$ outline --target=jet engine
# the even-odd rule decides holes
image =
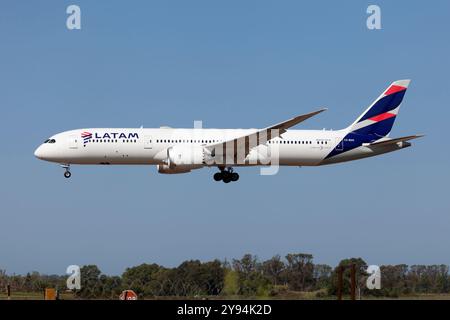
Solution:
[[[165,174],[186,173],[192,170],[200,168],[205,165],[204,156],[204,152],[203,147],[199,146],[172,146],[167,151],[167,156],[166,163],[158,166],[158,172]]]
[[[171,167],[181,167],[186,166],[195,168],[196,167],[201,167],[205,164],[204,159],[204,152],[203,147],[199,146],[175,146],[169,148],[167,152],[167,164]]]

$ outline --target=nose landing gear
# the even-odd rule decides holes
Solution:
[[[239,174],[235,172],[234,172],[232,167],[227,167],[229,168],[218,168],[222,171],[215,173],[213,177],[215,181],[222,181],[225,183],[234,182],[239,180]]]
[[[65,178],[69,178],[71,177],[70,166],[69,164],[64,164],[60,166],[65,169],[64,176]]]

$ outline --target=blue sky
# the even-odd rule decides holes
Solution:
[[[0,267],[10,273],[42,272],[63,274],[69,264],[97,264],[104,273],[119,274],[127,267],[146,262],[174,266],[187,259],[235,258],[249,252],[264,259],[293,252],[313,253],[316,262],[334,265],[342,258],[360,256],[370,264],[450,264],[450,206],[448,192],[450,150],[447,144],[449,110],[450,2],[437,0],[430,4],[406,1],[309,1],[78,1],[2,1],[0,5],[0,121],[3,140],[0,161]],[[114,167],[85,166],[72,168],[73,178],[63,179],[63,170],[56,165],[36,160],[32,152],[47,136],[69,129],[88,127],[158,127],[162,125],[191,128],[194,120],[202,120],[205,127],[233,128],[262,127],[326,106],[328,111],[302,124],[298,128],[341,128],[353,121],[374,98],[392,81],[405,78],[413,79],[391,136],[425,133],[426,137],[413,143],[412,148],[374,158],[332,166],[309,168],[282,168],[276,176],[260,176],[257,168],[239,169],[241,181],[227,185],[212,181],[213,169],[199,170],[187,175],[166,176],[157,174],[155,166]],[[69,31],[66,27],[66,7],[70,4],[80,5],[82,13],[82,31]],[[366,28],[367,6],[374,3],[382,8],[382,30],[371,31]]]

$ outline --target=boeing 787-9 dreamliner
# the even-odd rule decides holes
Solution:
[[[71,175],[70,168],[71,164],[98,165],[156,165],[159,173],[166,174],[185,173],[205,167],[217,167],[219,171],[214,174],[214,180],[227,183],[240,179],[238,174],[232,167],[247,166],[318,166],[355,160],[378,155],[402,149],[411,146],[410,141],[423,135],[412,135],[390,139],[389,134],[392,128],[410,80],[394,81],[349,127],[339,130],[294,130],[290,128],[324,111],[323,109],[298,116],[263,129],[225,129],[193,128],[189,129],[162,127],[158,128],[86,128],[62,132],[50,137],[35,150],[35,156],[40,159],[61,164],[65,170],[64,175],[68,179]]]

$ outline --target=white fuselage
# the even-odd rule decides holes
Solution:
[[[162,128],[151,129],[141,128],[136,129],[130,128],[95,128],[66,131],[55,135],[48,139],[53,143],[45,143],[36,148],[35,155],[40,159],[63,164],[73,164],[148,165],[166,164],[168,154],[167,150],[176,146],[186,147],[205,146],[225,141],[254,132],[258,129],[184,129]],[[332,158],[325,159],[333,149],[339,150],[344,147],[347,130],[288,130],[282,135],[254,148],[247,157],[245,163],[237,163],[229,161],[223,165],[230,166],[255,165],[269,164],[268,162],[276,163],[283,166],[314,166],[358,159],[400,149],[400,146],[391,146],[377,149],[361,146],[340,154]],[[269,154],[271,159],[260,162],[261,154]],[[81,138],[84,132],[91,134],[88,138]],[[206,164],[203,166],[218,166],[215,164]]]
[[[216,167],[221,171],[214,174],[214,180],[227,183],[239,180],[239,174],[232,169],[236,166],[316,166],[360,159],[402,149],[410,146],[409,140],[418,138],[423,135],[413,135],[390,139],[389,135],[399,110],[401,101],[411,80],[396,80],[349,126],[341,130],[289,130],[294,126],[326,110],[321,109],[294,117],[262,129],[177,129],[165,127],[151,129],[117,128],[98,128],[71,130],[54,135],[36,149],[35,156],[43,160],[60,163],[66,170],[64,176],[68,179],[71,175],[69,168],[71,164],[136,165],[157,165],[158,172],[164,174],[184,173],[204,167]]]

